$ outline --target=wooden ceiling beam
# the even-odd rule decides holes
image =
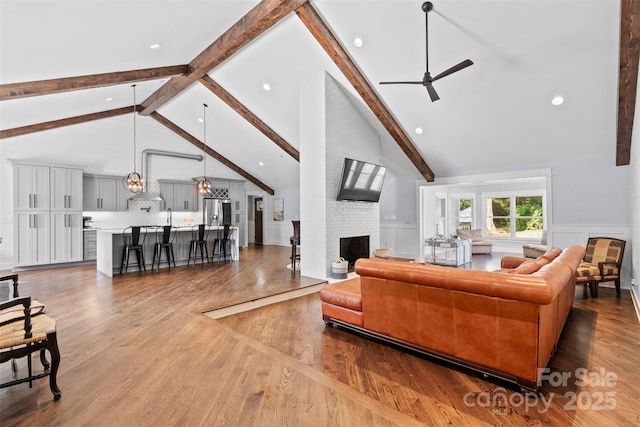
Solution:
[[[157,112],[153,112],[149,115],[163,125],[181,137],[200,149],[204,149],[207,154],[224,165],[225,166],[239,174],[265,191],[270,195],[274,195],[274,190],[249,173],[244,170],[216,151],[212,149],[201,141],[159,113]]]
[[[3,139],[56,128],[107,118],[134,112],[132,106],[120,108],[94,113],[51,121],[15,128],[3,130],[0,130],[0,139]]]
[[[65,92],[102,87],[113,85],[158,79],[186,74],[189,72],[189,65],[175,65],[177,66],[158,67],[154,68],[97,74],[64,78],[7,84],[0,85],[0,101],[60,93]]]
[[[216,40],[190,62],[191,71],[188,75],[172,78],[149,97],[141,103],[144,107],[141,115],[149,115],[220,64],[299,7],[305,0],[263,0],[253,8]]]
[[[425,179],[429,182],[434,181],[434,174],[420,153],[409,138],[356,65],[320,16],[309,2],[306,2],[295,11],[298,16],[345,76],[362,98],[367,105],[380,121],[403,151]]]
[[[199,81],[213,93],[217,96],[242,117],[277,145],[289,155],[299,162],[299,151],[291,145],[246,107],[209,76],[206,73]]]
[[[619,74],[618,104],[616,162],[617,166],[626,165],[630,163],[631,146],[634,121],[637,87],[638,69],[640,57],[640,0],[622,0],[621,4]]]

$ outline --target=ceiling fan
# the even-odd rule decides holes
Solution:
[[[432,78],[429,71],[428,48],[428,12],[433,9],[433,4],[430,2],[424,2],[421,7],[425,14],[426,42],[426,71],[424,74],[422,81],[407,81],[385,82],[380,82],[380,84],[422,84],[426,89],[432,102],[440,99],[437,93],[433,87],[432,82],[447,76],[463,69],[473,64],[471,60],[467,59],[439,74]]]

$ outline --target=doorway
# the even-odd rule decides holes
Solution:
[[[254,198],[254,212],[255,224],[254,241],[256,245],[263,245],[263,219],[264,203],[262,198]]]

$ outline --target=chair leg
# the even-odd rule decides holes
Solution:
[[[125,265],[126,255],[126,247],[123,247],[122,254],[122,259],[120,269],[120,274],[122,274],[124,265]]]
[[[619,279],[615,279],[614,282],[616,290],[616,295],[619,296],[620,296],[621,292],[620,283],[620,279],[618,278]]]
[[[59,366],[60,360],[60,355],[57,342],[57,333],[58,332],[54,331],[47,334],[47,349],[49,350],[51,357],[51,369],[49,375],[50,384],[50,388],[54,396],[54,400],[58,400],[61,396],[61,392],[57,385],[57,374]]]
[[[125,249],[126,255],[125,271],[125,275],[128,271],[129,265],[129,258],[130,252],[128,248]]]
[[[46,353],[45,349],[41,349],[40,354],[40,360],[43,366],[44,370],[48,370],[50,366],[48,361],[46,357]]]
[[[594,280],[593,280],[589,282],[590,293],[592,298],[597,298],[598,296],[598,281]]]
[[[29,351],[27,355],[28,372],[29,384],[29,388],[32,388],[32,383],[33,383],[32,379],[33,375],[32,368],[32,362],[31,351]],[[27,344],[27,347],[31,347],[33,345],[31,344]]]
[[[169,248],[170,248],[171,258],[173,260],[173,264],[174,268],[176,268],[175,257],[173,247],[173,245],[170,245]]]

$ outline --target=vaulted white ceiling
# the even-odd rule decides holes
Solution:
[[[419,1],[346,1],[314,0],[310,1],[418,149],[437,177],[541,167],[569,159],[603,157],[615,164],[620,4],[618,0],[573,1],[477,0],[468,1],[436,0],[429,16],[429,66],[434,75],[469,57],[475,65],[433,83],[441,99],[431,103],[422,85],[380,86],[382,80],[422,80],[425,64],[424,14]],[[0,1],[0,84],[34,81],[187,64],[259,2],[254,1]],[[297,150],[299,147],[299,82],[329,72],[358,97],[343,75],[296,15],[292,13],[208,74]],[[207,103],[207,145],[273,189],[298,187],[300,164],[198,82],[159,108],[158,112],[197,138],[203,138],[203,103]],[[122,175],[132,169],[133,113],[0,140],[1,158],[23,158],[86,166],[87,171]],[[0,126],[3,130],[133,105],[133,92],[129,84],[0,101]],[[196,154],[201,151],[150,117],[137,116],[137,152],[149,148]],[[150,178],[186,179],[202,174],[202,163],[159,157]],[[421,176],[371,114],[369,119],[380,128],[383,154],[399,173]],[[138,104],[167,82],[163,79],[137,83],[136,96]],[[207,175],[242,179],[240,175],[208,158]],[[550,99],[561,94],[566,103],[553,107]],[[359,48],[353,45],[354,37],[361,37],[365,44]],[[154,42],[162,45],[157,49],[148,48]]]

